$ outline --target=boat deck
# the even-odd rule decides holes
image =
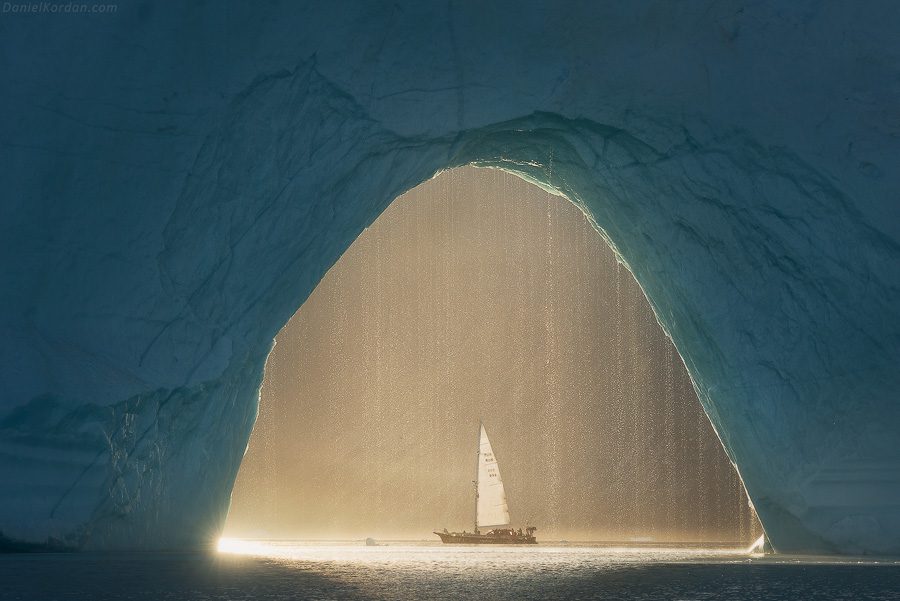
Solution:
[[[484,534],[478,533],[438,532],[433,532],[440,537],[443,543],[450,544],[537,544],[535,536],[526,534],[500,534],[488,533]]]

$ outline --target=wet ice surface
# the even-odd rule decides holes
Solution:
[[[85,599],[213,599],[217,600],[270,599],[481,599],[485,600],[592,599],[766,599],[900,599],[900,564],[890,562],[870,563],[845,563],[751,558],[734,552],[697,549],[626,549],[584,545],[521,547],[453,547],[430,544],[397,543],[372,548],[354,544],[235,543],[228,547],[230,552],[213,555],[174,553],[113,554],[49,554],[0,556],[0,599],[80,600]]]

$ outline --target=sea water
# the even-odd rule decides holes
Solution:
[[[0,600],[146,600],[205,599],[214,600],[359,599],[390,600],[453,599],[465,600],[716,599],[792,600],[801,599],[900,599],[900,562],[890,561],[753,556],[742,550],[642,546],[630,548],[596,544],[540,544],[536,546],[452,546],[435,543],[390,542],[368,547],[362,541],[346,542],[250,541],[225,539],[217,553],[47,554],[12,554],[0,556]]]

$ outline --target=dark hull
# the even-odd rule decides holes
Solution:
[[[536,538],[532,535],[522,534],[486,534],[464,533],[450,533],[434,532],[446,544],[537,544]]]

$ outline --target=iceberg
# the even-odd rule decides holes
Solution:
[[[511,171],[577,203],[635,276],[684,360],[707,414],[740,474],[776,552],[900,554],[900,369],[900,153],[900,14],[892,2],[872,2],[865,11],[841,4],[763,2],[744,7],[726,3],[481,3],[301,4],[281,0],[262,7],[228,0],[211,7],[120,3],[110,14],[3,14],[0,239],[0,525],[3,539],[94,549],[211,547],[222,528],[233,482],[256,415],[259,385],[273,338],[349,244],[395,197],[444,169],[467,164]]]

